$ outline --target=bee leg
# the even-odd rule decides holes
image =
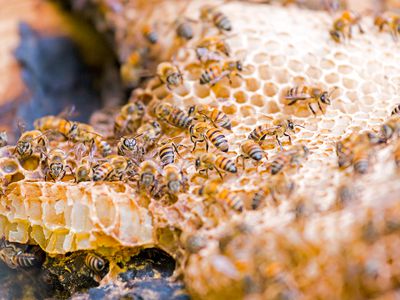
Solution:
[[[292,143],[292,139],[290,135],[286,133],[283,134],[287,137],[288,137],[288,139],[290,143],[291,145]]]
[[[216,168],[215,169],[219,175],[222,180],[223,178],[223,176],[221,172]]]
[[[206,144],[206,151],[207,153],[209,149],[209,145],[207,139],[204,139],[204,141]]]
[[[279,136],[275,136],[279,146],[280,146],[280,149],[282,152],[283,148],[283,147],[278,137]]]
[[[316,116],[316,113],[312,107],[311,104],[308,104],[309,109],[310,109],[314,116]]]
[[[364,34],[365,32],[360,24],[358,24],[358,27],[360,34]]]
[[[195,152],[193,151],[195,150],[197,145],[197,140],[196,142],[195,140],[194,145],[191,151],[191,152]]]
[[[317,102],[318,104],[318,106],[321,112],[324,113],[323,109],[319,101]]]

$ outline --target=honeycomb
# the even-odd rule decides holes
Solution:
[[[372,147],[368,174],[356,174],[352,168],[339,169],[337,165],[336,142],[349,135],[369,131],[377,133],[399,100],[400,86],[400,67],[396,50],[400,47],[388,33],[378,31],[371,16],[364,16],[361,22],[366,34],[354,33],[352,39],[339,44],[330,39],[329,32],[335,17],[324,11],[312,11],[294,6],[270,5],[230,1],[217,6],[231,20],[233,30],[225,35],[232,52],[230,59],[243,61],[243,70],[212,85],[199,83],[199,79],[207,64],[201,64],[196,57],[195,49],[202,32],[209,36],[222,35],[216,28],[201,22],[194,22],[195,38],[186,42],[176,38],[172,29],[177,11],[182,7],[183,15],[197,21],[200,7],[208,1],[192,1],[185,4],[178,2],[101,1],[97,3],[103,16],[103,26],[114,29],[115,48],[122,63],[122,73],[127,85],[135,85],[144,66],[132,60],[131,54],[145,52],[151,69],[158,63],[168,61],[183,73],[183,81],[170,89],[156,76],[141,89],[133,92],[131,102],[141,100],[141,95],[152,95],[144,101],[148,112],[141,123],[160,122],[163,134],[158,143],[172,140],[181,147],[175,164],[182,172],[183,190],[176,194],[145,191],[131,182],[89,182],[75,183],[67,178],[61,182],[43,182],[43,175],[35,168],[28,170],[8,152],[2,156],[4,194],[1,199],[1,231],[10,241],[36,243],[51,254],[90,249],[148,246],[158,246],[172,255],[180,266],[175,275],[182,275],[191,295],[196,298],[252,298],[256,299],[297,298],[312,299],[326,297],[336,299],[376,297],[392,293],[399,284],[397,249],[400,187],[398,183],[399,173],[393,158],[394,145],[392,141]],[[187,129],[178,128],[155,114],[155,107],[166,102],[186,113],[194,104],[206,104],[223,112],[231,119],[231,130],[221,129],[230,147],[225,154],[210,143],[209,153],[232,159],[237,165],[237,173],[221,172],[223,178],[213,169],[206,176],[196,170],[195,161],[207,151],[203,142],[194,149]],[[285,151],[297,145],[306,145],[308,156],[276,175],[271,175],[271,162],[282,153],[274,136],[259,142],[266,156],[259,161],[247,159],[245,169],[239,158],[241,144],[256,127],[265,124],[272,127],[288,118],[296,125],[290,135],[291,139],[279,138]],[[303,84],[332,92],[332,103],[313,113],[300,101],[290,107],[284,97],[288,89]],[[113,140],[113,121],[99,113],[92,120],[92,125],[105,137]],[[153,22],[160,31],[158,44],[149,45],[139,31]],[[156,148],[147,152],[141,160],[160,163]],[[156,178],[162,184],[167,185],[165,171],[159,167]],[[235,199],[243,204],[243,211],[239,212],[228,205]],[[217,193],[204,193],[210,183],[216,183]],[[147,132],[137,139],[143,142]],[[256,195],[260,203],[254,206]]]

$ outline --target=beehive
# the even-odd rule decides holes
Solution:
[[[242,78],[233,76],[231,83],[225,78],[212,87],[198,84],[204,67],[198,63],[194,50],[200,31],[206,29],[209,35],[219,34],[216,30],[199,22],[195,25],[197,37],[185,44],[174,40],[174,32],[168,24],[174,23],[178,3],[160,2],[139,6],[134,1],[124,4],[104,1],[101,6],[106,24],[115,30],[116,47],[121,61],[125,62],[134,47],[148,46],[134,28],[141,28],[145,23],[163,20],[159,44],[149,47],[156,61],[173,60],[183,73],[183,85],[169,92],[163,85],[156,88],[158,79],[151,80],[145,90],[154,96],[148,107],[148,114],[152,116],[152,108],[160,101],[168,102],[186,111],[193,104],[208,104],[226,113],[232,119],[232,131],[225,131],[230,146],[226,156],[234,159],[239,153],[239,145],[257,125],[272,123],[274,119],[290,117],[299,126],[292,135],[292,145],[305,144],[311,153],[297,168],[291,168],[282,176],[270,176],[269,163],[280,151],[274,139],[262,143],[269,159],[260,163],[246,162],[247,168],[235,174],[225,174],[221,186],[244,201],[245,211],[239,214],[217,199],[197,196],[202,184],[219,177],[216,172],[209,172],[208,178],[197,174],[194,164],[196,157],[205,151],[202,144],[192,153],[188,133],[162,122],[165,139],[174,138],[188,148],[181,151],[177,163],[188,179],[189,190],[180,194],[176,203],[154,199],[144,205],[133,188],[121,183],[29,183],[23,181],[10,185],[2,199],[1,215],[7,226],[2,227],[8,238],[20,242],[35,241],[50,252],[61,253],[72,250],[153,244],[162,247],[178,259],[186,283],[193,295],[201,298],[242,297],[249,296],[264,298],[287,297],[311,298],[328,296],[332,299],[376,296],[393,290],[398,283],[396,269],[398,260],[392,253],[398,242],[397,221],[385,223],[385,219],[397,219],[399,198],[398,175],[392,156],[392,144],[374,148],[370,171],[365,176],[355,175],[350,168],[343,171],[338,169],[335,143],[344,136],[367,129],[377,131],[397,102],[400,89],[400,68],[396,54],[399,47],[387,33],[379,33],[368,15],[361,20],[366,34],[354,33],[353,39],[340,45],[331,40],[328,33],[334,17],[323,11],[310,11],[293,6],[285,7],[237,2],[225,3],[218,8],[230,18],[234,29],[226,41],[232,48],[232,58],[243,60]],[[113,207],[118,211],[132,212],[141,221],[128,226],[124,218],[114,218],[112,225],[97,216],[96,200],[85,202],[89,217],[85,233],[94,231],[92,235],[72,239],[72,214],[64,214],[65,225],[45,223],[46,214],[34,220],[30,215],[30,203],[39,202],[45,208],[48,202],[52,211],[61,212],[72,202],[68,193],[76,193],[77,204],[101,194],[104,211]],[[338,87],[332,96],[332,105],[324,107],[326,111],[315,116],[303,105],[288,106],[282,96],[288,88],[305,83],[329,90]],[[353,204],[337,207],[337,188],[346,183],[355,193]],[[251,198],[266,186],[272,187],[276,191],[275,200],[267,193],[259,210],[251,211]],[[9,204],[19,199],[18,194],[27,195],[24,214],[15,215]],[[197,18],[200,6],[205,1],[191,1],[185,11],[188,17]],[[283,179],[295,183],[295,190],[289,194],[277,188]],[[49,196],[54,189],[59,189],[61,204]],[[33,187],[41,197],[33,197],[25,192]],[[125,190],[123,202],[115,188]],[[198,236],[199,243],[194,246],[187,242]],[[66,238],[50,238],[58,235],[58,228]],[[289,143],[283,138],[283,148],[290,148]],[[146,159],[153,159],[154,153],[148,153]],[[212,145],[209,151],[219,153]],[[135,224],[148,224],[145,228]]]

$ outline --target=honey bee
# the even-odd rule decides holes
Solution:
[[[89,153],[89,155],[85,157],[83,154],[86,150],[86,147],[82,144],[78,144],[75,149],[76,159],[78,162],[76,167],[75,168],[75,182],[77,183],[85,181],[90,181],[92,177],[93,174],[92,169],[93,153],[93,149]]]
[[[288,106],[294,105],[298,101],[306,101],[308,107],[315,117],[316,112],[312,106],[312,103],[316,103],[323,114],[324,112],[321,104],[330,105],[331,101],[330,97],[337,88],[336,86],[331,92],[328,92],[316,87],[305,85],[301,85],[296,87],[295,87],[288,90],[285,96],[285,99],[289,100]]]
[[[211,66],[202,73],[200,77],[199,81],[201,85],[210,84],[212,87],[226,76],[231,84],[231,75],[233,75],[241,77],[241,74],[239,72],[243,71],[243,66],[241,60],[234,61],[233,59],[228,61],[224,62],[222,66],[219,64],[215,64]]]
[[[387,16],[383,15],[376,17],[374,23],[378,27],[380,32],[383,31],[384,27],[387,26],[390,33],[394,41],[397,42],[399,38],[400,30],[400,16],[396,15]]]
[[[36,246],[23,245],[21,244],[8,242],[4,236],[0,240],[0,258],[10,269],[39,267],[44,261],[45,256],[43,252]]]
[[[95,281],[100,281],[102,273],[104,272],[107,266],[107,261],[101,257],[95,254],[91,253],[90,253],[86,255],[84,263],[94,274],[93,273]]]
[[[154,109],[154,112],[156,116],[159,120],[162,120],[176,127],[181,128],[188,128],[193,120],[183,112],[183,111],[176,107],[168,103],[164,103],[160,102],[162,103],[157,104]]]
[[[400,103],[396,105],[393,109],[391,113],[391,115],[400,115]]]
[[[156,121],[152,121],[144,124],[140,127],[139,128],[137,132],[140,137],[140,141],[143,148],[146,152],[152,147],[153,147],[162,134],[162,129],[160,124]]]
[[[370,164],[370,153],[368,145],[362,144],[358,145],[353,148],[353,163],[354,171],[359,174],[365,174],[368,172]]]
[[[241,155],[237,157],[237,161],[241,156],[242,159],[243,169],[245,169],[245,159],[249,159],[250,158],[256,161],[260,161],[264,155],[268,158],[266,154],[264,152],[260,145],[253,140],[249,139],[246,140],[240,144]]]
[[[206,64],[214,62],[220,62],[224,60],[224,58],[219,52],[215,51],[211,51],[206,48],[201,48],[199,47],[195,49],[196,55],[198,59],[202,64]]]
[[[358,27],[361,34],[365,33],[360,24],[361,16],[360,14],[346,10],[342,14],[339,18],[335,19],[332,30],[329,31],[330,35],[335,42],[339,43],[347,38],[351,39],[352,35],[352,30],[353,26],[357,26]]]
[[[224,38],[220,36],[210,36],[204,38],[197,44],[197,48],[195,49],[204,49],[203,52],[206,50],[213,53],[221,53],[228,57],[231,55],[231,50],[230,46],[226,42],[226,38]]]
[[[338,164],[339,168],[345,168],[351,165],[353,158],[353,151],[342,142],[340,141],[336,143],[336,152],[338,159]]]
[[[309,151],[307,147],[303,145],[296,145],[289,150],[283,151],[272,161],[270,171],[271,169],[271,175],[275,175],[282,171],[286,166],[300,165],[300,160],[307,157],[309,153]]]
[[[227,18],[227,16],[218,10],[217,10],[216,6],[210,5],[205,5],[200,8],[200,19],[204,22],[209,22],[213,24],[216,28],[222,32],[229,31],[233,30],[232,29],[231,21]]]
[[[249,134],[248,138],[257,142],[264,140],[269,136],[274,136],[277,142],[281,149],[283,148],[279,137],[286,136],[291,144],[291,137],[289,133],[294,132],[295,126],[302,127],[301,125],[295,124],[289,119],[278,119],[273,121],[273,125],[267,124],[259,125]]]
[[[348,184],[341,184],[338,188],[337,190],[336,205],[339,209],[342,209],[351,203],[353,203],[356,198],[355,192],[352,186]]]
[[[73,171],[71,167],[67,164],[68,153],[66,153],[62,150],[57,148],[51,150],[46,154],[43,153],[46,158],[46,164],[45,181],[49,177],[54,181],[62,180],[66,174],[66,169],[69,169],[70,173],[73,174]]]
[[[34,128],[42,132],[55,132],[60,134],[67,139],[73,140],[78,134],[78,123],[74,122],[61,118],[57,116],[45,116],[34,121]]]
[[[397,139],[394,149],[394,157],[395,163],[398,169],[399,167],[400,169],[400,138],[398,141]]]
[[[159,148],[159,157],[161,162],[161,166],[164,168],[166,166],[174,163],[175,161],[175,153],[179,155],[179,152],[178,147],[186,147],[183,145],[176,145],[176,144],[172,142],[168,143],[169,142],[164,142]]]
[[[168,90],[172,90],[172,88],[175,88],[182,84],[183,84],[183,75],[177,66],[176,66],[169,62],[161,62],[157,67],[157,75],[162,83],[165,84]]]
[[[41,131],[37,130],[30,131],[24,132],[18,140],[15,147],[15,151],[20,158],[24,159],[30,157],[34,152],[41,151],[45,151],[48,145],[48,141],[46,136]]]
[[[148,77],[152,75],[149,71],[143,68],[143,66],[148,58],[149,54],[149,50],[148,47],[143,47],[138,49],[137,49],[130,54],[120,68],[120,75],[125,85],[132,87],[137,87],[139,84],[142,78]]]
[[[0,131],[0,148],[6,146],[8,143],[8,136],[6,131],[2,131],[1,133]]]
[[[192,39],[194,35],[193,29],[191,23],[192,21],[187,18],[182,19],[178,20],[176,28],[176,35],[180,38],[184,39],[184,40],[188,41]]]
[[[117,155],[110,155],[105,158],[105,161],[93,167],[93,181],[121,181],[127,173],[130,166],[130,160],[123,156]]]
[[[197,143],[202,142],[206,142],[206,150],[207,152],[209,147],[208,142],[209,141],[218,149],[223,152],[227,152],[229,149],[229,145],[227,140],[223,132],[219,129],[214,127],[210,127],[207,123],[203,122],[198,122],[198,123],[191,125],[189,129],[190,138],[194,145],[192,151],[192,152],[196,149]]]
[[[391,116],[390,116],[388,120],[382,124],[381,129],[381,133],[382,139],[386,142],[393,137],[399,137],[400,133],[400,114],[395,114]]]
[[[120,113],[116,116],[114,124],[114,131],[115,135],[126,133],[131,134],[135,132],[139,127],[142,121],[142,119],[145,113],[145,109],[144,104],[140,101],[136,101],[138,102],[129,103],[125,105],[121,108]]]
[[[151,44],[155,44],[157,43],[159,38],[154,26],[147,24],[142,27],[142,34],[145,39]]]
[[[260,189],[262,190],[257,191],[254,195],[251,200],[251,208],[252,210],[256,210],[261,207],[262,203],[263,202],[264,202],[267,195],[267,191],[264,189]]]
[[[199,119],[203,121],[206,119],[210,120],[214,125],[216,127],[220,127],[224,128],[228,130],[231,130],[232,124],[231,126],[231,121],[227,115],[216,108],[214,108],[204,104],[197,104],[199,105],[194,105],[189,108],[188,114],[189,116],[193,116],[197,119]]]
[[[129,136],[121,137],[121,138],[117,145],[117,151],[118,155],[124,156],[128,156],[133,159],[136,160],[141,160],[143,155],[145,154],[145,151],[143,147],[138,143],[137,138],[141,136],[141,135],[137,136]]]
[[[157,183],[157,179],[156,179],[158,171],[157,165],[153,161],[149,160],[141,163],[140,168],[139,175],[140,177],[138,182],[139,188],[141,187],[148,188],[153,187],[158,184]]]
[[[111,145],[106,141],[96,138],[94,141],[101,155],[101,156],[106,157],[112,154],[112,150],[113,152]]]
[[[183,188],[184,182],[184,180],[181,169],[180,171],[177,166],[172,164],[168,164],[164,169],[165,176],[164,176],[169,195],[170,194],[175,195],[180,192]]]
[[[243,211],[244,205],[242,199],[229,190],[222,187],[222,182],[215,180],[213,181],[209,181],[204,185],[200,188],[199,193],[200,196],[204,196],[223,203],[227,204],[231,208],[239,212]]]
[[[199,173],[205,173],[208,177],[208,170],[212,170],[215,169],[221,178],[223,178],[221,170],[226,172],[233,173],[237,173],[237,168],[235,162],[221,155],[217,155],[212,153],[205,153],[196,159],[195,165],[196,169]]]
[[[82,158],[79,164],[76,166],[75,171],[75,182],[77,183],[91,180],[93,174],[92,169],[91,163],[89,159],[87,158]]]

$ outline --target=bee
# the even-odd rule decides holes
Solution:
[[[391,115],[400,115],[400,103],[396,105],[393,109],[391,113]]]
[[[73,140],[78,134],[78,123],[74,122],[61,118],[57,116],[45,116],[34,121],[34,128],[42,132],[55,132],[60,134],[67,139]]]
[[[376,17],[374,23],[378,27],[380,32],[383,31],[384,27],[387,26],[392,37],[395,42],[397,42],[399,38],[400,30],[400,16],[396,15],[386,16],[382,15]]]
[[[339,43],[347,38],[351,39],[352,35],[352,30],[353,26],[357,26],[358,27],[361,34],[365,33],[360,24],[361,16],[360,14],[346,10],[342,14],[339,18],[335,19],[332,30],[329,31],[330,35],[335,42]]]
[[[139,188],[141,187],[148,188],[152,187],[152,188],[157,185],[157,181],[156,176],[157,178],[158,169],[156,163],[150,160],[141,163],[140,168],[139,175],[140,177],[138,182]]]
[[[394,157],[395,163],[398,169],[399,167],[400,169],[400,138],[398,141],[397,139],[394,149]]]
[[[355,192],[352,186],[347,184],[341,184],[338,188],[337,190],[336,205],[338,208],[342,209],[351,203],[353,203],[356,198]]]
[[[121,65],[120,70],[120,75],[125,85],[130,87],[134,87],[138,86],[142,78],[151,76],[150,72],[142,67],[147,60],[149,55],[149,51],[148,47],[142,47],[132,52],[127,58],[125,62]]]
[[[285,99],[289,100],[288,104],[289,106],[293,105],[298,101],[306,101],[308,107],[315,117],[316,113],[311,103],[316,103],[323,114],[324,112],[321,104],[330,105],[331,101],[330,97],[337,88],[336,86],[331,92],[328,92],[316,87],[305,85],[301,85],[290,89],[286,92]]]
[[[166,166],[174,163],[175,161],[175,153],[179,155],[179,152],[178,147],[186,147],[183,145],[177,145],[173,142],[169,143],[168,142],[164,142],[159,148],[159,157],[161,162],[161,166],[164,168]]]
[[[10,269],[39,267],[43,263],[45,256],[43,252],[39,248],[35,246],[24,245],[16,243],[12,243],[7,241],[4,236],[0,240],[0,258]]]
[[[169,164],[164,169],[165,176],[164,176],[166,183],[167,188],[169,193],[173,195],[175,195],[181,191],[183,189],[184,179],[182,175],[182,171],[178,169],[177,165]]]
[[[86,255],[84,263],[85,263],[86,267],[90,269],[93,272],[92,275],[95,281],[100,281],[102,276],[105,273],[108,262],[106,260],[96,254],[90,253]]]
[[[307,147],[303,145],[296,145],[289,150],[283,151],[272,161],[270,171],[271,171],[271,175],[275,175],[282,171],[286,166],[298,165],[300,164],[300,160],[307,157],[309,153],[309,151]]]
[[[46,158],[46,162],[47,168],[46,167],[45,181],[49,177],[54,181],[62,180],[66,174],[66,169],[69,169],[70,173],[73,174],[73,171],[71,167],[67,164],[68,153],[66,153],[62,150],[57,148],[51,150],[46,154],[43,153]]]
[[[395,114],[391,116],[390,116],[388,120],[381,126],[381,133],[382,139],[386,142],[393,137],[399,137],[400,133],[400,114]]]
[[[162,83],[165,84],[168,90],[172,90],[172,88],[175,88],[182,84],[183,84],[183,75],[177,66],[176,66],[169,62],[161,62],[157,67],[157,75]]]
[[[184,40],[188,41],[192,39],[194,35],[193,29],[191,25],[191,21],[189,19],[185,18],[186,19],[182,19],[177,22],[176,31],[176,35],[180,38],[184,39]]]
[[[251,200],[251,209],[253,210],[257,210],[262,204],[262,202],[264,202],[267,195],[267,191],[264,189],[260,189],[262,190],[257,191],[254,195]]]
[[[30,157],[34,152],[39,151],[46,151],[49,142],[46,136],[41,131],[37,130],[30,131],[24,132],[18,140],[16,144],[14,152],[16,152],[20,158],[24,159]]]
[[[206,53],[204,51],[206,50],[213,53],[221,53],[228,57],[231,55],[231,50],[230,46],[226,42],[226,38],[224,38],[220,36],[211,36],[203,38],[197,45],[197,49],[205,49],[200,52]],[[202,61],[200,58],[198,60]]]
[[[345,168],[351,165],[353,158],[353,151],[341,141],[340,141],[336,143],[336,152],[338,159],[338,164],[339,168]]]
[[[228,31],[232,31],[232,27],[231,22],[226,15],[219,11],[218,11],[216,7],[211,5],[205,5],[200,8],[200,19],[204,22],[211,22],[216,28],[222,32]]]
[[[245,169],[245,159],[251,158],[252,159],[256,161],[260,161],[264,155],[267,157],[260,145],[253,140],[249,139],[247,139],[240,144],[241,155],[237,158],[239,159],[241,157],[242,159],[243,169]]]
[[[162,120],[176,127],[181,128],[188,128],[193,120],[183,112],[183,111],[176,107],[168,103],[164,103],[160,102],[162,103],[157,104],[154,109],[154,112],[156,116],[159,120]]]
[[[75,182],[77,183],[91,180],[93,174],[90,159],[86,158],[82,158],[77,166],[76,165],[75,172]]]
[[[196,171],[200,172],[201,173],[205,172],[208,177],[208,170],[213,170],[214,168],[222,179],[223,177],[220,170],[234,174],[237,173],[237,168],[234,161],[231,160],[221,155],[217,155],[212,153],[205,153],[201,155],[201,156],[197,158],[195,163]]]
[[[191,125],[189,129],[190,137],[191,140],[194,144],[192,152],[196,149],[197,143],[202,142],[206,142],[206,150],[207,152],[209,147],[208,142],[209,141],[218,149],[223,152],[228,152],[229,148],[228,142],[223,132],[219,129],[214,127],[210,127],[207,123],[203,122],[198,122],[198,123]]]
[[[76,159],[78,162],[76,167],[75,168],[75,182],[77,183],[85,181],[91,181],[92,176],[93,174],[92,169],[93,153],[93,149],[90,151],[88,156],[84,157],[83,153],[86,151],[86,147],[82,144],[78,144],[75,149]]]
[[[273,121],[273,125],[267,124],[259,125],[249,134],[248,138],[257,142],[264,140],[269,136],[274,136],[277,142],[281,149],[283,148],[279,137],[286,136],[291,144],[291,139],[290,132],[294,132],[295,126],[302,127],[301,125],[295,124],[289,119],[278,119]]]
[[[213,51],[206,49],[208,48],[197,47],[195,50],[197,58],[202,64],[206,64],[214,62],[220,62],[224,60],[224,57],[217,51]]]
[[[129,156],[130,158],[134,158],[140,160],[141,160],[143,155],[145,154],[145,150],[144,149],[138,142],[137,138],[141,136],[142,135],[137,135],[139,136],[129,136],[121,137],[121,138],[117,145],[117,151],[118,155],[125,156]]]
[[[204,196],[223,203],[227,204],[231,208],[239,212],[243,211],[244,205],[242,199],[229,190],[222,187],[221,182],[215,180],[213,181],[209,181],[204,185],[200,188],[199,193],[200,196]]]
[[[140,143],[145,151],[146,153],[151,147],[155,146],[154,145],[161,136],[162,134],[162,129],[160,124],[156,121],[151,121],[146,123],[140,127],[139,128],[137,132],[140,136],[139,141],[140,139]]]
[[[0,148],[6,146],[8,143],[8,136],[6,131],[1,131],[0,134]]]
[[[106,141],[102,140],[98,138],[97,137],[94,141],[95,144],[101,155],[101,156],[106,157],[112,154],[112,150],[113,152],[111,145]]]
[[[105,158],[105,161],[93,167],[93,181],[121,181],[128,170],[130,166],[130,160],[123,156],[117,155],[110,155]]]
[[[353,163],[354,171],[359,174],[365,174],[368,172],[370,164],[370,153],[369,148],[366,144],[361,144],[356,146],[353,150]]]
[[[243,66],[241,60],[234,61],[233,59],[228,61],[224,62],[222,66],[219,64],[215,64],[211,66],[202,73],[200,77],[199,81],[201,85],[210,84],[212,87],[226,76],[231,84],[231,75],[233,75],[241,77],[241,74],[239,72],[243,71]]]
[[[214,108],[204,104],[197,104],[199,105],[194,105],[189,108],[188,114],[189,116],[193,116],[197,119],[199,118],[204,120],[207,119],[211,121],[214,125],[216,127],[220,127],[224,128],[228,130],[231,130],[232,124],[231,126],[231,121],[227,115],[216,108]]]
[[[154,26],[147,24],[142,27],[142,34],[145,39],[151,44],[155,44],[157,43],[159,38]]]
[[[118,114],[115,119],[114,126],[114,134],[116,135],[126,133],[131,134],[135,132],[139,127],[142,121],[142,119],[145,113],[145,105],[140,101],[136,101],[138,102],[129,103],[123,106]]]

